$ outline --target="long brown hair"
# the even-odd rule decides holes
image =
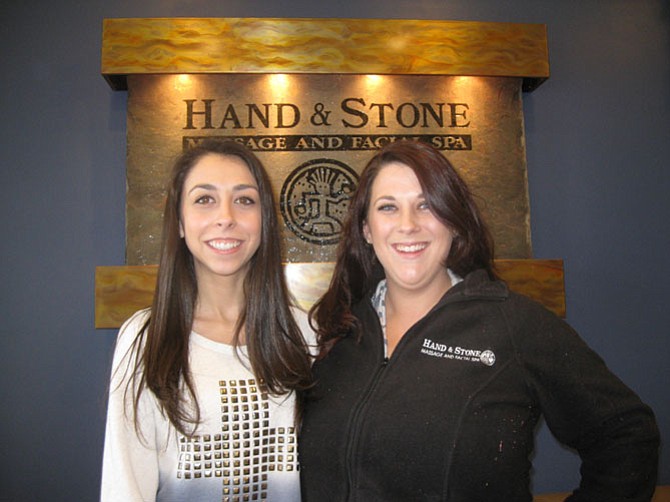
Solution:
[[[244,285],[246,302],[237,324],[233,345],[238,346],[240,331],[244,328],[249,360],[254,376],[274,395],[306,389],[310,380],[310,365],[307,347],[290,310],[291,298],[286,283],[281,261],[281,243],[273,193],[268,175],[257,156],[237,142],[208,139],[186,151],[176,160],[168,186],[163,223],[162,244],[156,288],[150,315],[134,342],[136,365],[126,391],[132,390],[136,428],[139,432],[138,407],[142,392],[148,389],[155,395],[163,411],[176,429],[186,436],[193,434],[200,421],[200,412],[189,365],[189,339],[193,323],[198,291],[192,255],[179,233],[182,194],[185,178],[203,156],[211,153],[237,157],[245,162],[259,187],[262,220],[260,246],[251,259]]]
[[[357,321],[351,309],[385,275],[372,247],[367,244],[362,230],[369,210],[372,185],[381,169],[390,162],[399,162],[411,168],[417,177],[427,201],[434,215],[455,234],[448,256],[444,256],[444,265],[462,277],[476,269],[485,269],[491,278],[495,278],[493,240],[468,187],[445,156],[428,143],[402,140],[387,144],[373,156],[362,172],[357,189],[350,201],[349,212],[343,228],[333,275],[328,290],[310,310],[310,319],[316,327],[323,355],[336,339],[357,328]]]

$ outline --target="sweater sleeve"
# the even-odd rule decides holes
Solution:
[[[577,451],[582,461],[580,485],[568,499],[573,502],[584,501],[651,501],[657,477],[659,434],[653,412],[639,397],[608,369],[603,360],[563,321],[539,305],[521,300],[516,310],[516,327],[512,329],[515,349],[525,370],[528,383],[538,402],[550,430],[559,441]]]
[[[145,391],[138,407],[140,430],[141,436],[135,430],[132,392],[126,390],[135,362],[133,350],[133,343],[147,316],[147,311],[140,311],[128,320],[120,329],[114,354],[110,384],[102,471],[101,502],[143,502],[155,500],[158,487],[159,471],[154,422],[155,413],[159,413],[153,397],[149,391]]]

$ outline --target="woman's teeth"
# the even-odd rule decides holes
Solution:
[[[218,250],[224,251],[232,249],[240,246],[242,242],[238,241],[210,241],[209,244],[212,247]]]

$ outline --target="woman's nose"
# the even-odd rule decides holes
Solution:
[[[417,217],[416,213],[411,209],[405,209],[401,210],[400,219],[400,229],[407,232],[416,230],[418,228]]]
[[[228,227],[233,225],[235,221],[233,209],[231,203],[222,203],[219,208],[218,212],[216,216],[216,222],[217,226],[224,227]]]

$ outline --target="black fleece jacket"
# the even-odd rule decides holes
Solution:
[[[353,309],[362,327],[360,342],[354,334],[342,338],[314,367],[316,386],[307,394],[299,447],[303,501],[427,501],[478,502],[531,501],[530,474],[536,424],[542,415],[556,439],[580,453],[582,482],[569,501],[644,501],[652,498],[657,472],[659,435],[653,413],[562,320],[533,301],[509,291],[503,282],[490,280],[484,271],[475,271],[449,290],[436,306],[405,334],[388,361],[384,358],[381,326],[368,298]]]

